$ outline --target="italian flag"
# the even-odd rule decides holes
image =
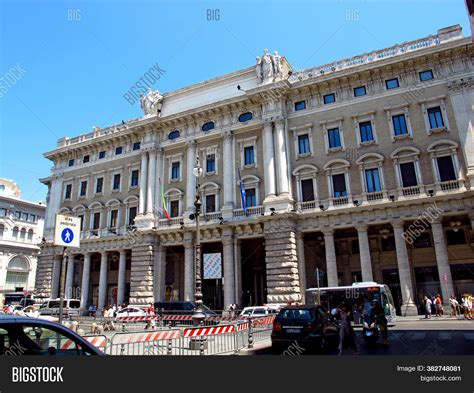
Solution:
[[[161,186],[162,202],[162,206],[163,214],[164,218],[170,219],[171,218],[167,209],[167,205],[166,200],[164,193],[164,188],[162,183]]]

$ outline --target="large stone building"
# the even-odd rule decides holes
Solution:
[[[19,291],[34,291],[37,262],[43,231],[44,217],[46,209],[45,204],[32,202],[21,199],[21,192],[16,183],[10,180],[0,178],[0,304],[3,304],[4,294]]]
[[[44,155],[53,162],[52,174],[41,181],[49,187],[45,234],[47,243],[43,247],[35,286],[43,296],[58,296],[61,251],[51,245],[55,213],[69,213],[82,217],[82,248],[70,251],[66,280],[68,288],[80,288],[83,305],[125,302],[140,304],[159,299],[193,299],[194,288],[194,253],[195,225],[189,216],[194,210],[196,180],[192,173],[198,155],[205,174],[198,181],[204,213],[201,219],[202,253],[222,255],[224,279],[206,279],[203,286],[205,304],[218,309],[235,302],[241,305],[300,301],[306,288],[316,286],[316,267],[324,272],[323,284],[333,286],[373,280],[390,285],[399,313],[415,313],[420,296],[440,291],[446,300],[450,295],[474,290],[474,213],[473,66],[471,37],[464,37],[459,25],[439,30],[435,35],[309,69],[295,72],[285,58],[265,51],[255,66],[164,94],[150,91],[140,99],[145,116],[72,138],[60,138],[56,149]],[[245,190],[246,210],[241,204],[240,175]]]

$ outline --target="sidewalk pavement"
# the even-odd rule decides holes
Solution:
[[[426,319],[424,315],[418,315],[414,316],[397,316],[396,319],[396,323],[410,322],[417,321],[454,321],[452,322],[461,321],[474,322],[474,319],[469,320],[464,318],[463,316],[451,317],[453,316],[445,316],[437,317],[432,315],[431,318],[427,318]]]

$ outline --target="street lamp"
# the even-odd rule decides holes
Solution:
[[[202,175],[203,171],[200,165],[199,156],[196,156],[196,164],[193,170],[193,174],[196,178],[196,195],[194,204],[195,208],[195,212],[194,214],[196,225],[195,257],[195,303],[196,307],[192,317],[194,326],[199,326],[202,321],[204,320],[205,316],[203,312],[203,303],[201,271],[201,249],[200,240],[199,219],[202,203],[200,197],[200,190],[199,179]]]

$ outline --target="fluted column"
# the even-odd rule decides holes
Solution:
[[[193,173],[193,169],[195,165],[196,161],[196,142],[193,140],[191,140],[186,143],[187,145],[187,151],[186,174],[186,211],[190,212],[194,211],[194,204],[196,192],[196,179]],[[202,167],[202,161],[201,164]]]
[[[273,127],[271,122],[264,123],[263,136],[263,158],[264,164],[265,182],[265,198],[269,196],[276,196],[276,191],[275,164],[275,155],[274,150],[273,131]]]
[[[328,286],[330,287],[334,286],[338,286],[338,279],[337,262],[335,249],[333,229],[326,229],[321,232],[324,234],[324,238],[326,257],[326,265]]]
[[[368,225],[358,225],[356,227],[358,234],[359,248],[359,252],[361,267],[362,281],[366,282],[369,281],[373,281],[373,274],[369,243],[368,234]]]
[[[192,238],[190,239],[188,238],[184,243],[184,247],[185,251],[184,256],[185,261],[184,262],[184,300],[189,301],[194,300],[194,288],[195,290],[194,282],[195,284],[194,267],[195,263],[194,256],[194,250]]]
[[[61,263],[61,259],[54,256],[53,263],[52,279],[51,286],[51,295],[50,295],[52,299],[60,297],[59,296],[59,289],[60,277]]]
[[[235,185],[233,179],[233,171],[235,163],[233,157],[233,153],[232,146],[233,136],[232,132],[229,131],[223,134],[223,157],[222,161],[223,165],[224,196],[224,208],[234,208],[235,204],[234,200],[235,198]]]
[[[98,305],[98,310],[101,311],[106,305],[107,299],[108,277],[108,255],[105,251],[101,253],[101,260],[100,269],[99,282]]]
[[[285,139],[285,124],[283,120],[276,120],[275,123],[276,149],[275,153],[276,155],[277,168],[276,175],[277,173],[278,191],[278,195],[289,195],[288,163],[288,159],[286,146]]]
[[[303,303],[305,300],[305,290],[307,289],[306,276],[305,252],[304,247],[304,234],[301,232],[296,232],[296,241],[298,260],[299,277],[300,285],[300,290],[302,297]]]
[[[154,199],[155,188],[156,178],[156,152],[154,149],[149,151],[148,167],[147,184],[147,193],[146,214],[153,214],[154,210],[154,205],[153,207]]]
[[[235,281],[234,258],[234,247],[232,229],[230,228],[222,232],[222,239],[223,247],[224,287],[224,307],[226,308],[231,304],[235,303]]]
[[[241,240],[234,237],[234,264],[235,286],[235,301],[239,306],[242,302],[242,284],[241,261]]]
[[[165,290],[166,268],[166,247],[162,246],[157,246],[155,255],[154,276],[154,283],[153,287],[154,291],[154,297],[155,301],[165,301]]]
[[[117,304],[121,304],[125,303],[125,298],[126,276],[126,250],[120,250],[119,264],[118,277],[117,301]]]
[[[403,221],[391,222],[394,229],[394,234],[396,249],[398,269],[399,271],[400,286],[402,297],[402,315],[417,315],[417,309],[414,303],[414,299],[412,282],[408,256],[405,240],[402,235],[404,230],[403,227]]]
[[[140,179],[139,202],[139,214],[144,214],[145,212],[146,202],[147,184],[148,162],[148,157],[147,152],[143,151],[141,155]]]
[[[88,305],[89,297],[90,270],[91,258],[91,257],[90,253],[85,253],[84,255],[83,270],[82,274],[81,293],[81,307],[82,309],[86,309]]]
[[[442,222],[438,219],[431,224],[431,226],[434,243],[435,252],[442,295],[444,305],[449,311],[450,307],[449,297],[454,295],[454,290],[448,255],[446,242],[443,229]]]
[[[69,254],[68,258],[67,269],[66,273],[65,292],[65,297],[68,298],[73,298],[73,290],[74,268],[74,263],[75,265],[74,255]]]

